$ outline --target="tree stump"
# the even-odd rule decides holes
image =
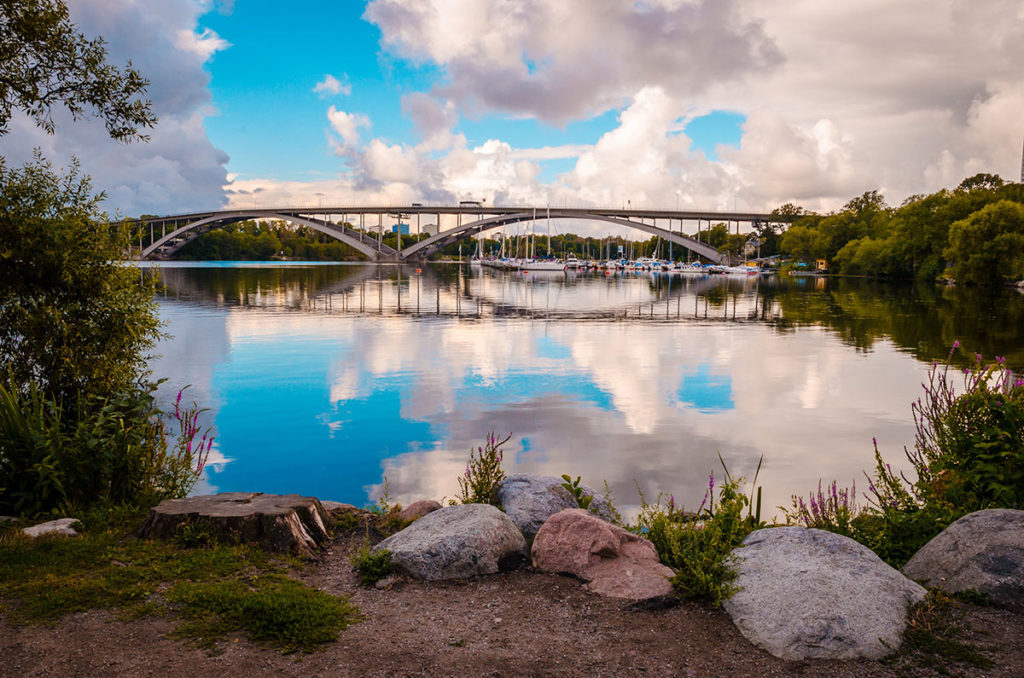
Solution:
[[[256,543],[269,550],[279,552],[290,552],[309,556],[328,539],[327,525],[331,524],[331,518],[316,497],[235,492],[167,500],[152,508],[138,534],[144,538],[170,539],[181,533],[184,527],[208,531],[211,538],[225,543]]]

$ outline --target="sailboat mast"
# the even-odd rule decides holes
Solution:
[[[551,256],[551,233],[550,210],[550,205],[547,208],[547,255],[549,259]]]

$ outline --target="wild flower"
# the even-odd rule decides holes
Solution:
[[[810,495],[806,503],[802,497],[792,496],[792,509],[781,508],[788,524],[794,523],[807,527],[827,530],[852,537],[855,530],[853,523],[863,510],[857,505],[855,483],[849,488],[838,488],[836,480],[823,490],[819,480],[817,492]]]
[[[986,364],[980,354],[962,373],[963,386],[958,388],[950,368],[953,351],[945,364],[932,367],[923,385],[924,395],[911,404],[915,428],[914,444],[904,452],[914,471],[910,478],[884,462],[874,439],[876,465],[874,477],[869,477],[869,498],[881,529],[875,545],[883,559],[900,565],[932,536],[958,517],[975,510],[997,507],[1014,508],[1024,504],[1024,379],[1007,369],[1005,357],[1001,356]]]

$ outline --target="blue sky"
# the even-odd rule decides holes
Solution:
[[[215,54],[206,67],[211,76],[210,90],[218,113],[205,122],[211,140],[230,154],[229,171],[244,177],[269,177],[298,181],[314,176],[328,176],[338,171],[339,161],[324,142],[329,126],[323,112],[325,98],[365,114],[372,122],[373,135],[394,142],[415,143],[415,129],[410,119],[402,114],[402,94],[430,90],[433,84],[445,78],[444,69],[380,52],[381,31],[364,17],[364,5],[356,1],[316,9],[314,21],[306,11],[281,12],[279,2],[250,0],[235,3],[229,15],[214,8],[200,19],[203,26],[214,31],[231,46]],[[496,114],[477,114],[461,119],[458,126],[472,147],[499,138],[518,148],[592,144],[617,125],[618,110],[612,109],[561,125],[545,123],[537,119]],[[690,122],[682,130],[692,139],[692,146],[716,160],[718,144],[739,145],[744,115],[735,112],[713,111]],[[312,90],[328,73],[352,89],[349,95],[326,97]],[[575,165],[574,157],[543,161],[540,179],[549,182]]]
[[[280,5],[266,0],[67,0],[72,19],[87,36],[103,36],[114,64],[130,61],[150,80],[148,95],[160,120],[148,143],[127,145],[110,141],[98,120],[74,120],[58,110],[56,135],[47,135],[24,116],[13,117],[0,151],[10,164],[28,161],[36,147],[59,166],[79,157],[111,212],[167,214],[231,206],[447,202],[469,199],[508,204],[605,205],[767,210],[788,202],[823,212],[867,191],[878,190],[894,205],[909,195],[951,187],[979,171],[1019,178],[1024,98],[1024,13],[1008,13],[1004,3],[957,0],[789,0],[644,0],[374,0]],[[342,87],[314,91],[329,75]]]

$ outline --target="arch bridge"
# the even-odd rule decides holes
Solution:
[[[388,206],[342,206],[307,208],[260,208],[224,210],[165,216],[147,216],[131,222],[141,226],[138,259],[166,259],[190,241],[212,229],[247,220],[281,220],[310,228],[347,244],[377,263],[421,260],[457,241],[522,223],[566,219],[605,222],[655,235],[717,263],[723,259],[716,248],[682,234],[684,222],[697,222],[698,234],[703,224],[736,224],[737,233],[742,222],[755,227],[773,220],[771,215],[762,213],[633,209],[501,207],[462,203],[458,206],[425,206],[420,204]],[[408,224],[410,232],[414,221],[421,240],[402,249],[401,237],[396,240],[397,248],[384,243],[384,231],[391,233],[396,221],[399,231]],[[423,217],[433,217],[436,232],[423,238]],[[440,228],[446,218],[449,227]]]

